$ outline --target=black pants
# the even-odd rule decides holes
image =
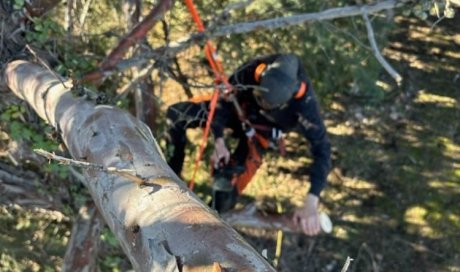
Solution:
[[[205,101],[200,103],[186,102],[181,102],[171,105],[167,110],[166,114],[168,126],[169,126],[167,139],[168,143],[168,165],[174,170],[177,175],[180,175],[182,170],[185,156],[185,149],[187,141],[186,134],[186,130],[189,128],[205,127],[208,116],[209,105],[209,101]],[[232,154],[232,159],[236,164],[243,165],[248,153],[247,139],[241,127],[241,124],[233,124],[231,128],[233,132],[232,136],[239,140],[237,147]]]

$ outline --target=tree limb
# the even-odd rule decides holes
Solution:
[[[258,211],[255,205],[247,205],[244,209],[240,210],[236,210],[224,213],[221,216],[226,222],[232,226],[237,227],[243,227],[258,228],[270,230],[280,230],[293,233],[301,233],[302,231],[297,228],[292,221],[292,216],[285,214],[280,215],[274,214],[264,214]]]
[[[402,78],[400,74],[391,66],[381,54],[376,42],[373,29],[370,21],[367,15],[366,11],[363,11],[363,15],[362,15],[365,23],[368,35],[368,38],[373,51],[374,55],[378,61],[384,68],[393,78],[399,86],[402,82]]]
[[[385,0],[372,5],[354,6],[335,8],[330,9],[315,13],[309,13],[277,18],[245,23],[239,23],[218,28],[208,35],[212,37],[224,36],[232,34],[245,33],[255,31],[275,29],[309,22],[335,19],[354,16],[361,15],[365,12],[369,14],[395,8],[403,5],[402,3],[395,0]]]
[[[143,21],[136,25],[126,37],[122,39],[116,48],[107,56],[105,60],[101,63],[99,71],[95,71],[84,76],[81,80],[81,82],[91,82],[96,83],[105,75],[105,71],[112,70],[120,60],[121,60],[128,50],[130,48],[144,38],[148,31],[152,28],[155,23],[163,17],[165,12],[171,8],[172,4],[172,0],[161,0],[155,8],[145,17]]]
[[[273,271],[272,267],[234,230],[226,224],[205,204],[195,195],[189,191],[186,185],[174,173],[163,159],[152,135],[147,126],[122,110],[111,106],[95,105],[81,97],[75,97],[54,74],[38,65],[23,61],[15,61],[7,64],[4,74],[9,88],[19,97],[27,101],[37,113],[41,117],[58,130],[72,157],[98,165],[120,169],[133,169],[137,177],[160,182],[160,186],[142,187],[122,176],[94,170],[85,170],[84,174],[88,181],[88,188],[96,205],[127,255],[136,271],[169,271],[176,269],[183,271],[211,271],[215,262],[220,264],[224,269],[239,271]]]

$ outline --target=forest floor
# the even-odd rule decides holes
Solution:
[[[385,55],[404,78],[404,84],[397,88],[390,77],[383,75],[380,83],[387,91],[385,101],[375,106],[369,106],[362,98],[338,95],[331,104],[323,108],[330,138],[333,148],[333,169],[329,177],[329,185],[322,193],[322,209],[329,213],[334,224],[333,234],[322,234],[314,238],[285,233],[283,238],[281,256],[278,262],[278,271],[340,271],[348,256],[354,259],[347,271],[460,271],[460,56],[460,17],[450,21],[445,20],[433,28],[426,22],[396,16],[396,26],[384,51]],[[257,179],[248,187],[248,194],[255,198],[284,203],[287,210],[294,204],[299,205],[306,189],[303,181],[308,179],[308,173],[293,171],[305,162],[304,155],[309,151],[302,139],[292,138],[288,145],[288,160],[274,156],[268,159]],[[260,251],[266,248],[270,259],[275,259],[277,233],[252,230],[241,230],[244,235]]]
[[[340,271],[348,256],[354,259],[347,271],[460,271],[460,87],[460,15],[453,20],[443,20],[433,28],[426,22],[413,19],[395,17],[396,26],[384,51],[385,55],[404,78],[403,85],[399,87],[383,72],[380,84],[386,91],[385,100],[373,106],[361,97],[339,94],[327,105],[322,108],[333,149],[333,168],[329,178],[329,185],[322,193],[322,209],[329,214],[334,224],[333,232],[315,237],[284,233],[280,257],[276,264],[279,271]],[[19,207],[0,206],[0,271],[55,271],[60,267],[71,228],[69,219],[41,209],[31,213]],[[252,200],[268,203],[280,203],[287,212],[300,204],[308,188],[308,173],[300,167],[308,161],[308,143],[291,133],[287,143],[288,159],[281,158],[275,154],[267,155],[264,165],[248,188],[242,202]],[[252,229],[239,229],[244,237],[260,252],[267,250],[269,260],[275,260],[277,232]],[[108,232],[104,232],[104,249],[100,253],[103,266],[113,271],[125,270],[126,261]]]

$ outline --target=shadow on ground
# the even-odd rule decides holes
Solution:
[[[363,107],[365,101],[358,97],[338,95],[330,106],[323,109],[327,117],[327,124],[334,151],[333,170],[329,177],[330,185],[322,194],[324,209],[329,212],[335,224],[333,234],[311,238],[285,233],[282,253],[278,268],[282,271],[340,271],[348,255],[354,259],[348,271],[460,271],[460,265],[460,181],[460,73],[460,35],[459,31],[460,20],[458,16],[453,20],[445,20],[433,28],[428,23],[411,19],[396,17],[397,28],[390,38],[390,43],[384,51],[385,55],[404,78],[404,84],[398,88],[386,74],[382,74],[380,85],[384,87],[387,99],[384,103],[376,107]],[[281,178],[272,182],[257,180],[248,191],[255,194],[270,194],[282,201],[305,189],[302,180],[308,179],[308,173],[291,170],[301,167],[302,162],[274,159],[263,171],[281,173]],[[260,251],[267,248],[270,260],[274,258],[276,233],[250,230],[241,230],[246,238]],[[294,137],[288,145],[292,157],[302,157],[309,152],[305,142]],[[292,202],[299,205],[300,200],[293,197]],[[287,184],[283,180],[292,180]]]

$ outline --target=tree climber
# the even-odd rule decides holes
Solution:
[[[211,125],[211,129],[216,143],[211,158],[214,169],[213,195],[212,206],[221,213],[235,207],[237,197],[244,189],[256,172],[262,162],[262,156],[265,151],[275,148],[283,155],[284,149],[282,138],[283,132],[296,131],[309,140],[313,163],[310,168],[310,181],[311,185],[303,206],[294,212],[293,221],[306,235],[317,235],[320,230],[318,207],[320,193],[325,186],[330,168],[330,145],[314,92],[300,59],[294,54],[274,54],[252,60],[239,67],[228,80],[233,88],[234,101],[227,96],[220,96]],[[168,135],[168,147],[171,151],[168,162],[173,170],[180,176],[185,154],[186,128],[205,127],[210,100],[193,99],[186,102],[180,102],[172,105],[167,109]],[[231,155],[224,140],[224,128],[232,129],[231,136],[238,139],[238,144]],[[244,121],[240,116],[244,111]]]

